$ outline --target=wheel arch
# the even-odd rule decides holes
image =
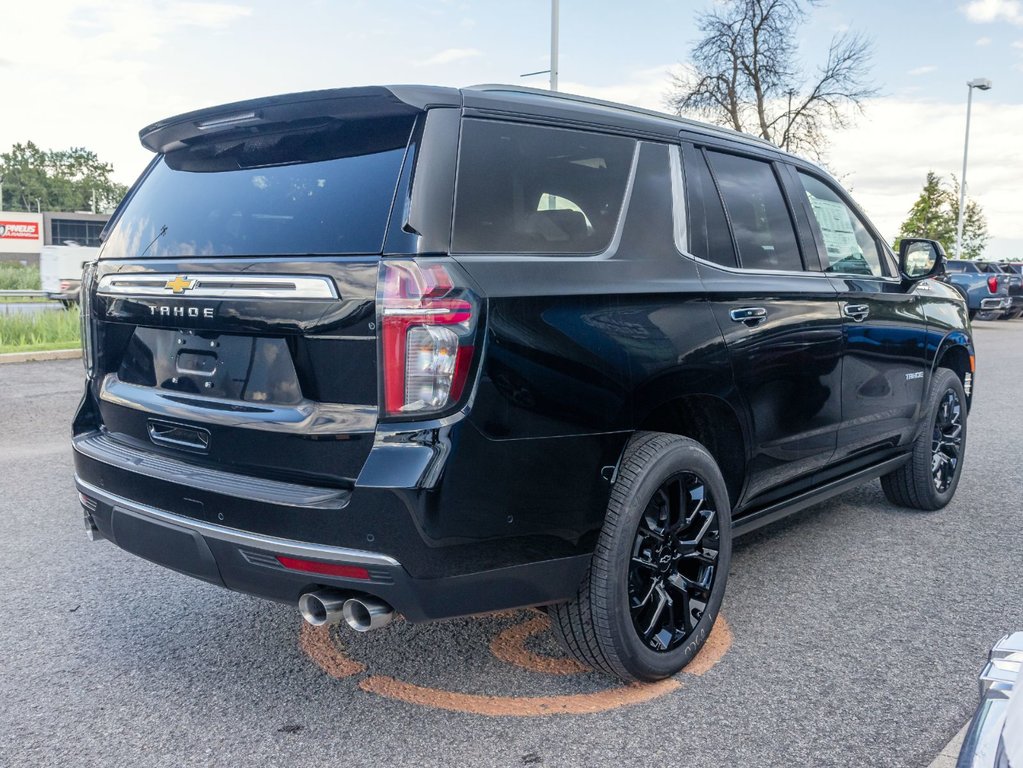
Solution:
[[[716,396],[704,394],[687,394],[664,402],[652,408],[638,419],[637,426],[638,430],[675,434],[692,439],[704,446],[715,460],[724,478],[729,497],[731,508],[735,508],[740,500],[745,484],[748,457],[747,438],[738,414],[726,400]]]
[[[967,405],[968,409],[972,407],[973,392],[973,381],[975,370],[975,360],[973,342],[966,333],[961,331],[955,331],[946,335],[940,343],[932,365],[931,374],[932,379],[938,368],[946,368],[953,371],[959,378],[962,383],[967,396]]]

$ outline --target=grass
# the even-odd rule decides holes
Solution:
[[[41,290],[39,269],[36,267],[0,262],[0,290]]]
[[[58,310],[27,314],[19,313],[8,315],[0,315],[0,353],[74,348],[80,346],[79,312],[77,308],[69,310]]]

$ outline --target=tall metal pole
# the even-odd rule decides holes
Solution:
[[[551,38],[550,61],[550,91],[558,91],[558,59],[559,37],[559,0],[552,0],[551,9]]]
[[[972,93],[975,88],[984,91],[991,89],[992,85],[990,80],[983,78],[977,78],[967,82],[968,94],[966,128],[964,144],[963,163],[962,174],[960,180],[960,187],[955,254],[955,258],[962,258],[962,240],[964,226],[967,164],[972,103]]]
[[[960,187],[955,255],[957,259],[962,259],[962,241],[964,221],[964,211],[966,187],[966,177],[972,100],[973,86],[968,84],[968,100],[962,174],[960,180]]]

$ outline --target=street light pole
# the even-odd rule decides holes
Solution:
[[[558,66],[559,44],[559,0],[552,0],[551,7],[551,37],[550,60],[550,91],[558,91]]]
[[[967,166],[970,124],[972,104],[972,93],[975,88],[984,91],[991,89],[992,85],[990,79],[978,78],[968,82],[968,95],[966,128],[964,146],[962,174],[960,180],[960,188],[955,255],[957,259],[962,258],[962,242],[964,222]]]

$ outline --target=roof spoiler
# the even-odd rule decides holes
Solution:
[[[433,106],[461,106],[461,95],[457,89],[414,85],[410,86],[378,86],[311,91],[254,99],[193,111],[162,120],[143,128],[139,133],[142,145],[154,152],[163,153],[182,148],[200,137],[212,136],[223,137],[234,132],[248,134],[254,129],[286,129],[287,124],[321,118],[354,119],[370,117],[413,115]]]

